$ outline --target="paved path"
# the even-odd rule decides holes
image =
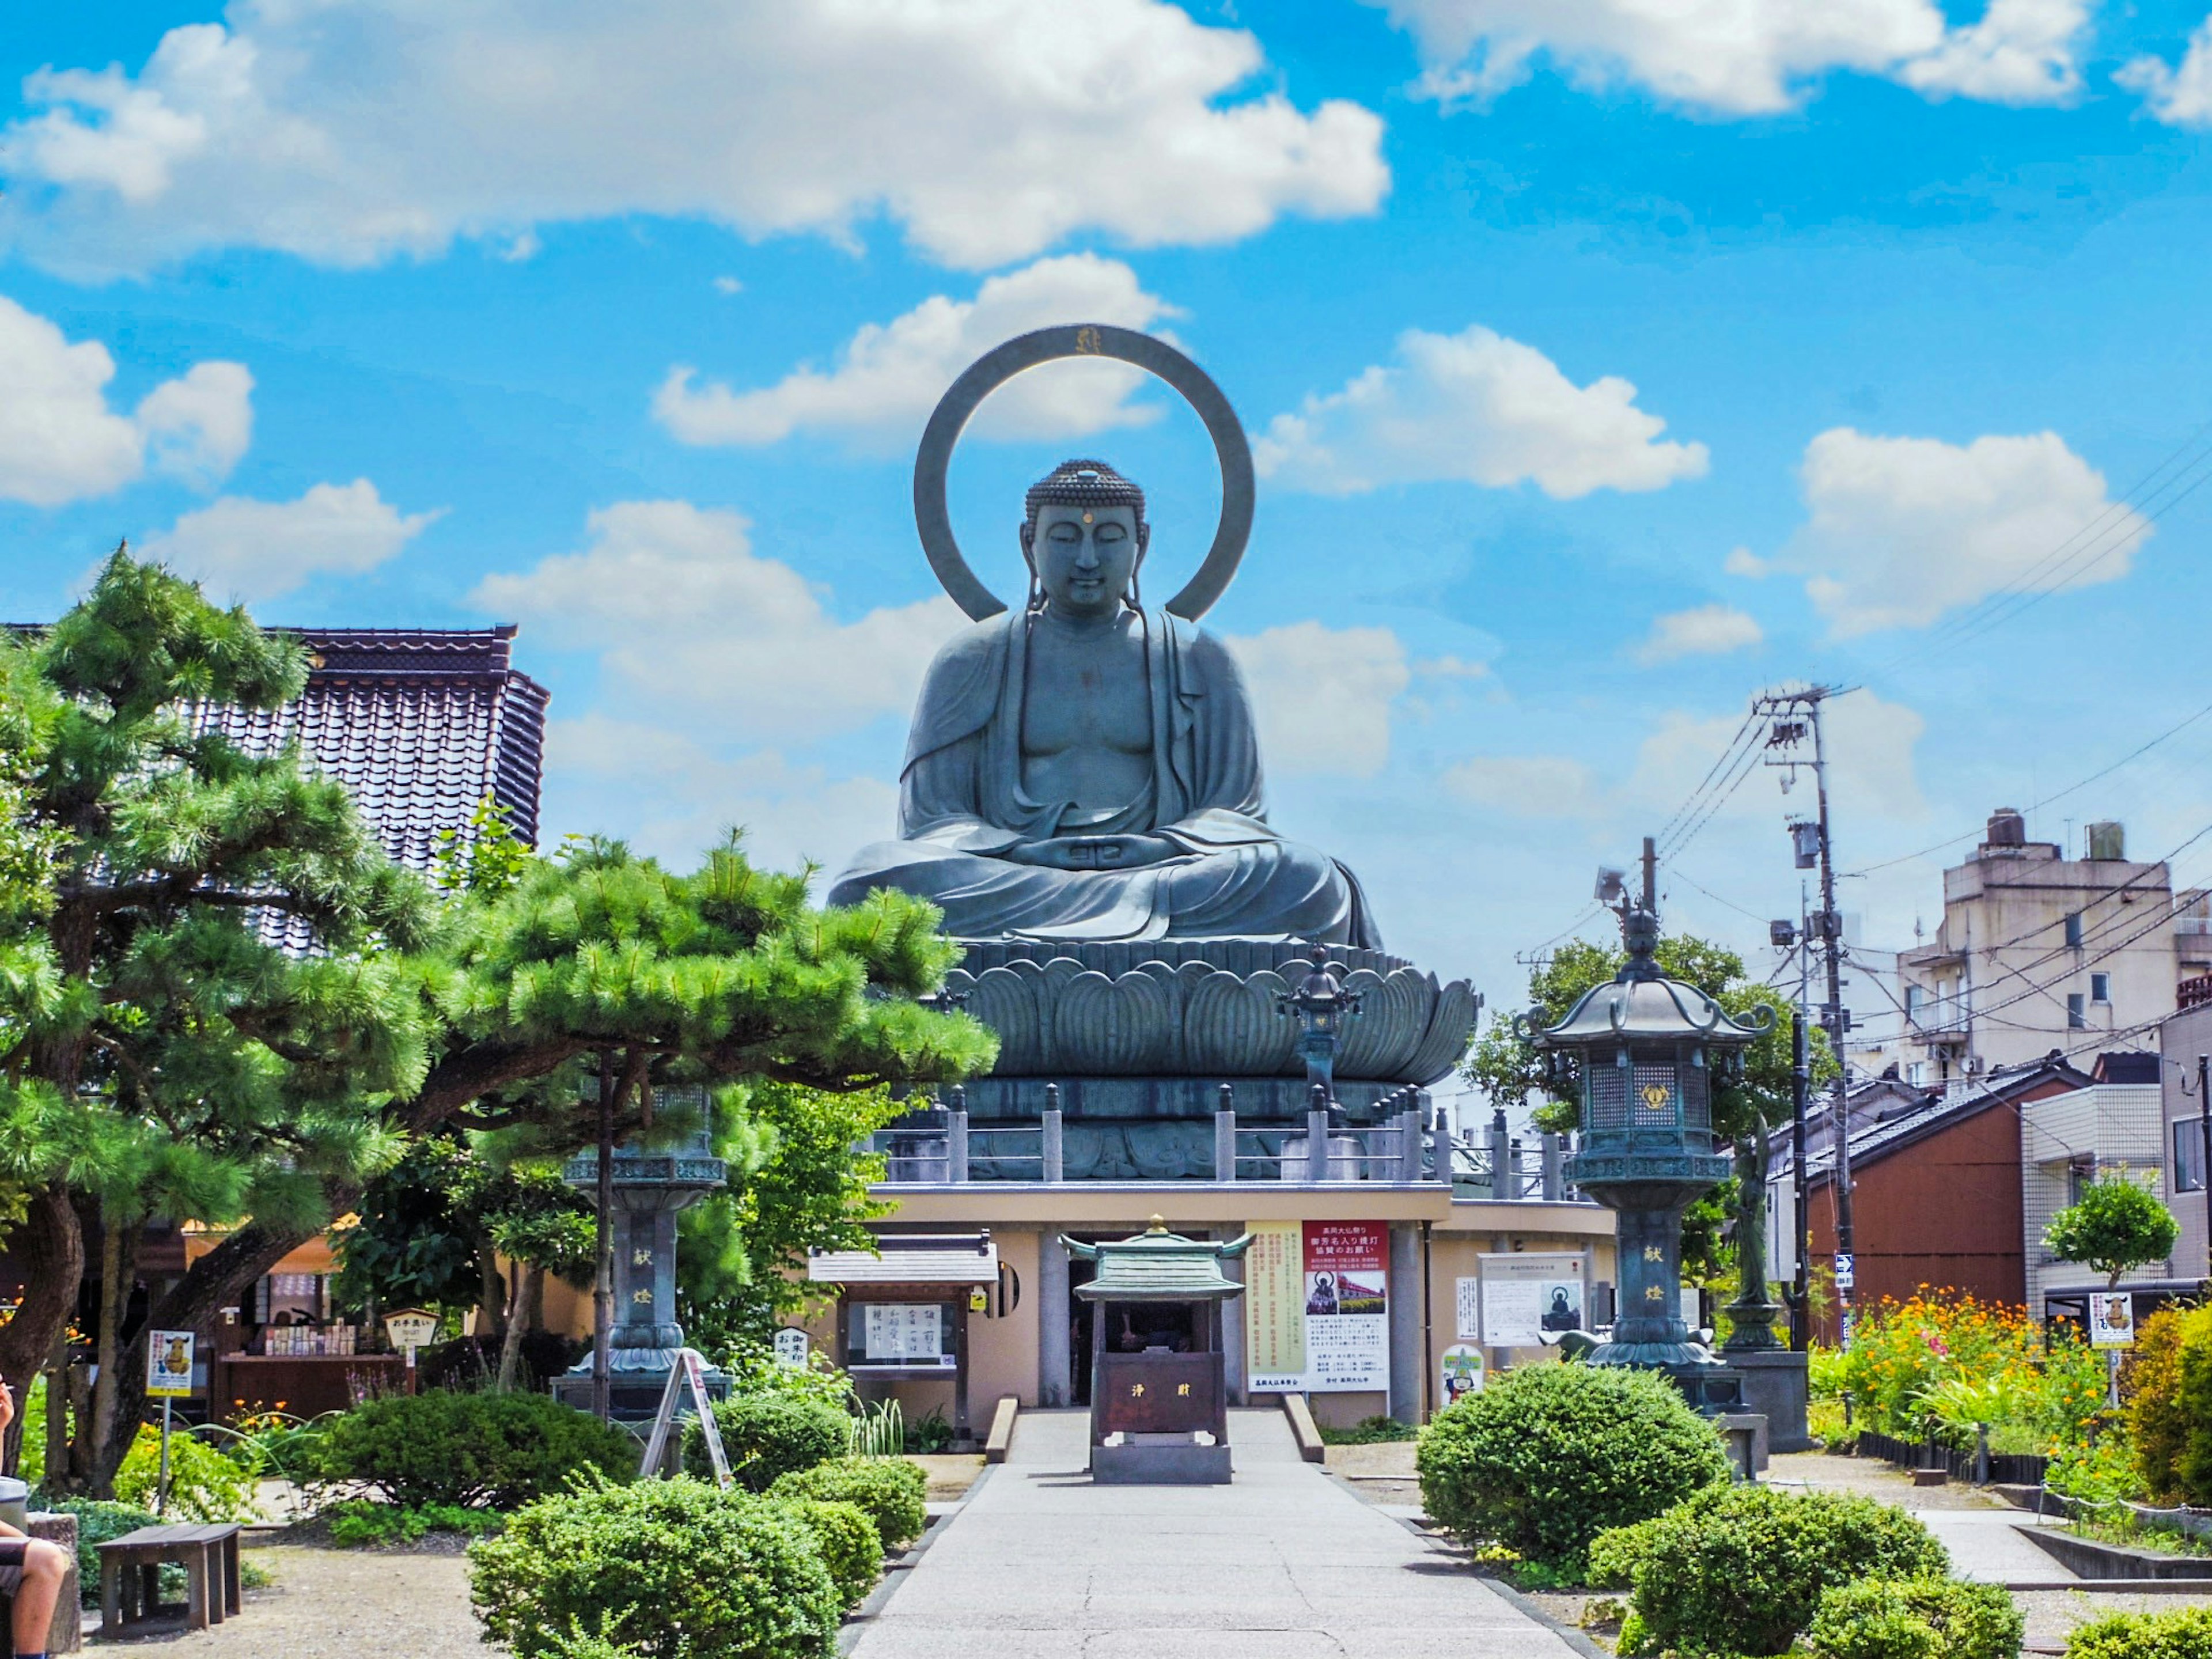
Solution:
[[[1997,1510],[1923,1510],[1917,1516],[1949,1551],[1955,1577],[1985,1583],[2034,1583],[2045,1584],[2075,1579],[2076,1575],[2018,1530],[2021,1527],[2045,1524],[2027,1511],[2009,1506]]]
[[[1092,1486],[1087,1474],[1087,1417],[1079,1413],[1023,1413],[1006,1464],[993,1471],[867,1626],[853,1659],[1571,1659],[1571,1649],[1510,1606],[1468,1571],[1299,1459],[1279,1412],[1247,1411],[1231,1414],[1237,1477],[1226,1487]]]

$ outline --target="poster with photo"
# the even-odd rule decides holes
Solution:
[[[1584,1328],[1584,1258],[1579,1255],[1562,1253],[1510,1253],[1479,1256],[1479,1340],[1486,1347],[1500,1348],[1534,1346],[1565,1332]],[[1462,1319],[1462,1337],[1469,1335]]]
[[[1255,1392],[1328,1392],[1385,1391],[1389,1386],[1389,1231],[1387,1223],[1323,1222],[1258,1224],[1246,1264],[1246,1305],[1249,1386]]]
[[[2134,1346],[2136,1337],[2132,1293],[2125,1290],[2093,1293],[2089,1297],[2090,1325],[2093,1346],[2118,1348]]]

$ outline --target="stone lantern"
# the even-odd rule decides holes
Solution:
[[[1661,975],[1652,957],[1660,936],[1653,895],[1651,844],[1647,841],[1644,902],[1620,906],[1628,960],[1614,981],[1594,988],[1555,1025],[1528,1030],[1559,1081],[1571,1081],[1580,1099],[1582,1131],[1578,1150],[1567,1162],[1565,1176],[1590,1199],[1618,1213],[1619,1305],[1612,1339],[1588,1353],[1586,1364],[1648,1367],[1669,1374],[1694,1407],[1709,1413],[1741,1410],[1743,1376],[1694,1340],[1680,1311],[1680,1219],[1686,1207],[1734,1172],[1732,1158],[1715,1149],[1711,1112],[1713,1084],[1740,1066],[1743,1049],[1771,1024],[1740,1024],[1704,991]]]
[[[617,1148],[613,1160],[611,1224],[615,1298],[610,1362],[613,1413],[617,1417],[650,1416],[658,1407],[667,1377],[684,1342],[676,1313],[677,1218],[679,1212],[726,1185],[726,1164],[713,1152],[710,1099],[705,1088],[655,1088],[656,1109],[686,1107],[698,1113],[697,1127],[674,1140],[647,1146],[627,1143]],[[589,1406],[593,1357],[588,1354],[555,1383],[554,1393],[573,1405]],[[598,1187],[598,1150],[586,1149],[565,1161],[563,1182],[588,1193]],[[726,1392],[726,1377],[710,1372],[714,1393]]]
[[[1347,1022],[1358,1013],[1363,993],[1344,989],[1344,968],[1330,961],[1328,947],[1316,943],[1306,952],[1309,967],[1295,990],[1276,994],[1279,1012],[1297,1022],[1297,1050],[1305,1065],[1310,1097],[1317,1109],[1334,1103],[1334,1061]]]

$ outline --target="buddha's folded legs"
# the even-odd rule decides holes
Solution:
[[[866,846],[828,890],[830,904],[854,904],[872,889],[889,887],[927,899],[944,910],[944,932],[957,938],[1025,937],[1106,940],[1179,937],[1235,937],[1349,942],[1356,905],[1352,885],[1333,860],[1311,848],[1285,842],[1256,842],[1183,856],[1128,871],[1065,872],[939,848],[925,842],[886,842]]]

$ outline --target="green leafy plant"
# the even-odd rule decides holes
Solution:
[[[1493,1540],[1549,1566],[1578,1565],[1593,1538],[1601,1531],[1655,1516],[1692,1493],[1730,1479],[1728,1459],[1711,1425],[1693,1413],[1667,1380],[1649,1371],[1549,1363],[1522,1368],[1441,1412],[1422,1433],[1415,1459],[1428,1514],[1469,1543]]]
[[[1806,1638],[1820,1659],[2019,1659],[2026,1620],[2003,1587],[1936,1577],[1902,1580],[1877,1577],[1836,1586],[1825,1591]]]
[[[766,1492],[780,1477],[845,1455],[851,1442],[851,1418],[841,1406],[811,1395],[792,1392],[738,1393],[711,1406],[732,1475],[738,1485],[751,1492]],[[687,1473],[704,1479],[711,1471],[702,1431],[696,1420],[688,1424],[683,1443],[683,1465]]]
[[[582,1632],[647,1659],[831,1659],[842,1610],[841,1595],[808,1525],[784,1506],[684,1477],[574,1492],[529,1504],[513,1516],[505,1533],[471,1546],[471,1600],[489,1639],[507,1643],[519,1659],[555,1659]]]
[[[871,1516],[886,1552],[901,1549],[921,1534],[927,1523],[926,1504],[927,1477],[921,1467],[902,1459],[842,1459],[781,1476],[770,1489],[770,1496],[779,1498],[809,1498],[853,1503]]]
[[[149,1510],[121,1503],[69,1498],[46,1492],[33,1492],[30,1506],[32,1510],[72,1514],[77,1520],[78,1580],[81,1602],[87,1607],[99,1606],[100,1575],[97,1546],[146,1526],[159,1524],[158,1518]],[[179,1591],[185,1580],[182,1567],[162,1568],[161,1589],[165,1596]]]
[[[347,1499],[328,1505],[320,1512],[334,1544],[347,1547],[413,1544],[434,1532],[480,1537],[498,1531],[505,1523],[505,1517],[494,1512],[446,1504],[433,1504],[410,1507],[363,1499]]]
[[[941,1407],[933,1407],[930,1412],[907,1427],[903,1450],[908,1454],[927,1455],[941,1454],[950,1450],[955,1437],[952,1426],[946,1419]]]
[[[173,1431],[170,1439],[170,1484],[164,1518],[204,1522],[250,1522],[261,1518],[252,1474],[191,1431]],[[117,1501],[149,1510],[155,1506],[159,1483],[161,1431],[150,1425],[143,1427],[116,1474],[114,1486]]]
[[[362,1482],[403,1508],[441,1504],[463,1507],[509,1509],[554,1492],[575,1473],[590,1472],[608,1479],[626,1480],[636,1471],[638,1444],[629,1433],[543,1395],[431,1392],[369,1401],[330,1421],[313,1452],[315,1474],[322,1480]]]
[[[1350,1445],[1399,1443],[1416,1440],[1419,1437],[1418,1429],[1385,1415],[1371,1415],[1348,1427],[1340,1428],[1323,1425],[1320,1428],[1321,1437],[1326,1444]]]
[[[2108,1285],[2116,1286],[2124,1273],[2169,1257],[2179,1237],[2179,1222],[2161,1201],[2124,1169],[2117,1169],[2083,1187],[2078,1201],[2053,1216],[2045,1230],[2044,1246],[2061,1261],[2081,1263],[2107,1275]]]
[[[869,1513],[852,1502],[805,1498],[775,1499],[805,1524],[847,1608],[859,1605],[880,1576],[884,1557],[883,1541]]]
[[[906,1432],[901,1403],[894,1396],[872,1404],[862,1402],[851,1423],[848,1455],[858,1457],[885,1457],[899,1455],[905,1449]]]
[[[2158,1613],[2121,1613],[2076,1626],[2069,1636],[2064,1659],[2200,1659],[2212,1650],[2212,1608],[2188,1608]]]
[[[1762,1486],[1707,1489],[1649,1522],[1599,1536],[1589,1548],[1592,1582],[1629,1586],[1641,1651],[1761,1656],[1784,1654],[1812,1624],[1826,1590],[1865,1577],[1917,1578],[1948,1574],[1948,1555],[1917,1518],[1870,1498],[1824,1492],[1794,1497]],[[1621,1651],[1631,1651],[1625,1626]]]

